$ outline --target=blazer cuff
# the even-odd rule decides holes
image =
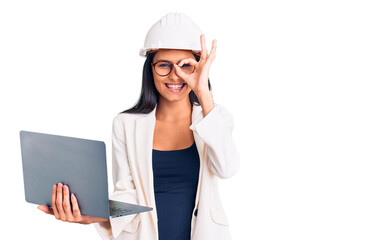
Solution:
[[[231,114],[223,107],[221,105],[215,104],[214,108],[204,117],[195,122],[191,123],[190,129],[194,131],[201,137],[203,141],[207,143],[207,144],[211,142],[210,139],[215,139],[216,133],[221,133],[221,130],[226,133],[226,132],[231,133],[233,129],[233,118]]]
[[[103,240],[111,240],[112,234],[110,229],[106,228],[106,225],[103,223],[93,223],[94,226],[100,236]]]
[[[114,239],[116,239],[121,233],[124,230],[132,233],[137,231],[138,226],[140,219],[139,214],[133,214],[114,218],[110,218],[111,229]],[[131,194],[122,193],[118,192],[115,192],[111,194],[110,199],[114,200],[115,201],[126,202],[134,204],[139,204],[137,203],[139,202],[135,201],[130,202],[129,199],[132,199],[133,195]]]
[[[239,170],[239,154],[232,138],[232,134],[234,123],[232,115],[223,107],[215,104],[215,107],[204,117],[193,123],[190,128],[203,140],[206,145],[206,149],[209,159],[208,166],[212,173],[223,179],[233,176]]]
[[[110,220],[111,229],[106,228],[105,224],[103,223],[93,223],[94,226],[98,233],[101,237],[104,240],[106,240],[117,239],[120,234],[121,234],[123,230],[128,232],[133,233],[137,231],[140,220],[140,218],[139,214],[135,214],[131,215],[114,218],[110,218],[109,220]]]
[[[137,231],[140,220],[139,214],[133,214],[131,215],[123,216],[115,218],[110,218],[111,228],[112,228],[112,232],[114,239],[117,239],[119,235],[120,235],[122,231],[126,231],[132,233],[133,233]]]

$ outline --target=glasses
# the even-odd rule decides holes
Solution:
[[[160,76],[166,76],[170,74],[174,65],[172,62],[165,60],[160,60],[152,64],[153,68],[157,75],[158,74]],[[189,64],[182,64],[184,65],[180,66],[181,70],[186,74],[190,74],[194,72],[195,68],[195,67]]]

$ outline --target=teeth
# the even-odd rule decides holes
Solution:
[[[172,85],[166,84],[167,87],[174,89],[178,89],[182,88],[184,84],[179,85],[175,84],[177,85]]]

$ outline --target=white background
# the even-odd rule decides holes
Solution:
[[[111,156],[111,126],[113,117],[121,111],[131,107],[139,97],[144,59],[137,54],[143,45],[146,31],[167,12],[184,12],[196,22],[205,34],[209,50],[213,39],[218,39],[217,57],[211,68],[210,76],[215,102],[223,105],[234,115],[235,125],[233,135],[241,156],[241,170],[233,177],[219,182],[221,198],[227,214],[234,239],[309,239],[391,239],[391,147],[391,86],[391,9],[386,1],[245,1],[225,2],[207,1],[37,1],[0,1],[0,101],[1,107],[0,142],[2,166],[0,171],[2,224],[0,234],[20,239],[99,239],[94,227],[58,221],[25,202],[19,136],[19,130],[26,130],[106,141],[108,156]],[[109,185],[112,192],[111,166],[109,172]]]

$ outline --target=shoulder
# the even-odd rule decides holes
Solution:
[[[114,126],[118,126],[118,125],[122,126],[126,124],[133,124],[136,120],[144,117],[148,115],[149,114],[131,113],[118,113],[113,119],[113,124]]]
[[[214,107],[211,112],[213,112],[213,114],[217,114],[216,113],[220,115],[227,116],[231,117],[231,114],[228,109],[221,104],[219,103],[214,103],[215,106]],[[199,118],[199,117],[203,118],[203,114],[201,105],[193,105],[193,113],[195,116],[195,118]]]
[[[229,126],[233,127],[234,123],[234,120],[233,116],[229,110],[224,106],[218,103],[215,103],[215,107],[204,117],[206,118],[213,119],[220,122],[222,121],[226,123]]]
[[[213,112],[213,114],[216,114],[229,117],[232,117],[232,115],[228,109],[226,107],[219,103],[214,103],[215,106],[214,107],[211,112]],[[201,110],[202,112],[202,109]]]
[[[226,114],[229,114],[229,112],[226,108],[226,106],[225,108],[222,104],[216,103],[215,102],[215,107],[218,112]]]
[[[215,111],[224,118],[227,123],[228,121],[230,125],[233,125],[233,116],[229,110],[227,108],[220,104],[215,104]]]
[[[113,120],[122,121],[134,121],[140,118],[144,117],[149,114],[133,113],[120,113],[116,115]]]

